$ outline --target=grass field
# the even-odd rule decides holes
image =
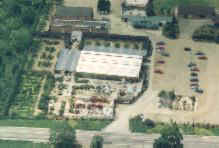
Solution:
[[[50,148],[52,147],[48,144],[38,143],[27,142],[21,141],[6,141],[0,140],[0,148]]]
[[[54,128],[61,127],[65,122],[66,121],[60,120],[31,120],[15,119],[17,120],[9,119],[3,119],[5,120],[0,120],[0,126],[9,126],[26,127],[44,128]],[[71,126],[76,129],[89,130],[100,130],[104,128],[112,122],[111,120],[93,120],[85,119],[83,120],[69,120],[68,123]]]

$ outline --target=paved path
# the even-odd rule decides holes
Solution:
[[[87,131],[77,131],[77,138],[80,144],[81,142],[85,148],[88,148],[91,140],[94,135],[102,135],[104,139],[104,148],[153,148],[153,144],[154,140],[160,136],[157,134],[129,134],[109,133],[105,132]],[[184,136],[184,148],[219,148],[219,137],[209,137],[189,136]]]
[[[19,127],[1,127],[0,130],[0,139],[4,140],[8,140],[25,141],[42,142],[47,142],[49,141],[50,133],[50,129],[46,128],[37,128]]]

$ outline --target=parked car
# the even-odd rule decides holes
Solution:
[[[197,88],[196,91],[198,93],[203,94],[204,93],[203,89]]]
[[[190,62],[188,65],[188,67],[193,67],[197,66],[197,64]]]
[[[199,51],[196,53],[196,55],[203,56],[205,55],[203,52]]]
[[[165,64],[165,61],[160,60],[155,63],[159,64]]]
[[[199,75],[197,73],[193,72],[191,74],[192,77],[197,77]]]
[[[193,83],[189,85],[192,87],[199,87],[199,84],[197,83]]]
[[[197,68],[192,68],[191,71],[200,72],[200,70],[196,67]]]
[[[189,80],[192,82],[196,82],[200,81],[196,78],[193,78]]]
[[[187,51],[191,51],[192,49],[188,47],[185,47],[184,50]]]
[[[198,57],[198,59],[202,60],[206,60],[209,59],[205,56],[200,56],[202,57]]]
[[[165,50],[165,47],[161,46],[155,48],[158,50]]]
[[[161,52],[161,55],[167,57],[171,56],[170,55],[169,53],[165,52]]]
[[[160,41],[155,44],[157,45],[165,45],[167,44],[163,41]]]
[[[161,74],[163,74],[163,71],[159,70],[155,70],[154,73]]]

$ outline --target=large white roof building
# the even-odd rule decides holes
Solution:
[[[116,76],[123,77],[138,78],[139,76],[140,71],[143,58],[142,56],[137,55],[133,55],[114,53],[104,52],[88,51],[85,50],[81,51],[80,57],[77,65],[76,72],[83,73],[90,73],[103,75]]]

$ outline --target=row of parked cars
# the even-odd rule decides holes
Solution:
[[[191,61],[188,65],[188,67],[190,70],[190,87],[193,91],[201,94],[204,93],[203,89],[200,88],[198,75],[199,75],[200,70],[197,65],[196,63],[192,62]],[[197,58],[199,59],[206,60],[207,58],[203,52],[199,51],[194,54],[199,57]],[[190,51],[188,52],[192,51],[192,49],[187,47],[183,49],[186,51]]]

